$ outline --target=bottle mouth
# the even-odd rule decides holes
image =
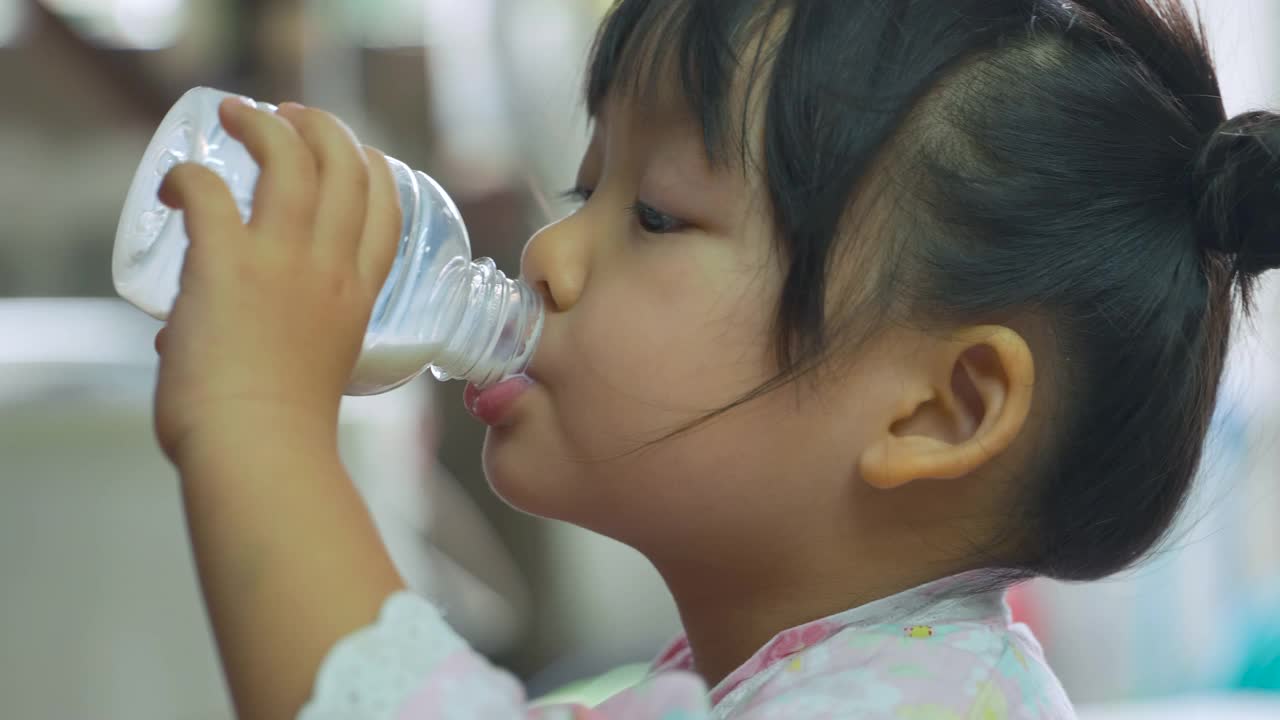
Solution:
[[[483,388],[510,378],[525,375],[529,368],[533,354],[541,335],[544,318],[540,296],[521,280],[508,281],[509,304],[488,354],[493,361],[487,365],[488,372],[483,374],[473,372],[468,379],[478,387]],[[485,367],[483,360],[479,367]]]
[[[463,379],[480,388],[487,387],[508,378],[524,374],[528,368],[542,332],[544,317],[542,298],[522,280],[511,280],[498,270],[491,259],[483,258],[470,264],[471,275],[470,292],[466,302],[466,311],[447,348],[432,365],[432,373],[438,380]]]

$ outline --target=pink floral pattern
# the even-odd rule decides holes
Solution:
[[[716,687],[708,689],[697,674],[687,638],[677,638],[659,656],[646,679],[595,708],[572,705],[528,707],[522,687],[508,674],[493,667],[469,649],[443,654],[412,692],[368,706],[397,708],[393,714],[330,714],[314,703],[304,711],[304,720],[381,718],[459,720],[969,720],[1072,720],[1076,714],[1027,627],[1013,623],[1001,592],[975,594],[964,590],[972,576],[947,579],[782,632]],[[414,640],[426,648],[461,642],[428,603],[415,597],[422,614],[414,619]],[[376,676],[364,671],[349,687],[324,687],[326,698],[368,692]],[[353,667],[342,653],[360,642],[340,643],[326,660],[325,667]],[[398,616],[408,616],[409,599],[398,593]],[[362,637],[393,637],[384,626]]]
[[[837,622],[825,619],[812,622],[787,631],[777,636],[759,651],[731,676],[739,682],[732,683],[721,683],[712,694],[712,702],[718,702],[741,682],[756,675],[779,662],[822,642],[840,630],[842,626]]]

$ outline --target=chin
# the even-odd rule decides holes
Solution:
[[[563,519],[563,510],[555,500],[565,475],[545,467],[547,460],[545,448],[541,454],[526,428],[517,425],[498,428],[490,428],[486,434],[482,458],[483,471],[490,487],[499,498],[515,509],[528,514],[551,519]]]

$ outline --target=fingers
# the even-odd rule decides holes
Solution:
[[[315,251],[344,263],[353,261],[360,244],[369,192],[369,174],[365,156],[352,132],[337,118],[329,113],[292,103],[280,105],[278,114],[290,122],[312,153],[320,177],[315,208]]]
[[[262,169],[254,199],[254,213],[249,225],[272,234],[287,231],[290,236],[311,238],[316,253],[342,263],[355,263],[362,276],[381,284],[389,273],[403,232],[399,192],[387,157],[373,148],[361,148],[350,129],[331,114],[292,103],[282,104],[274,115],[231,99],[221,104],[220,115],[227,132],[242,142]]]
[[[211,170],[198,164],[184,163],[176,166],[167,174],[160,187],[158,197],[168,207],[184,211],[184,222],[187,235],[193,247],[203,245],[209,238],[241,230],[243,226],[235,201],[230,190],[222,179]]]
[[[293,236],[309,239],[313,225],[318,184],[318,167],[311,151],[288,120],[266,111],[257,109],[237,99],[228,99],[219,106],[220,120],[227,133],[244,144],[249,153],[261,169],[254,195],[254,210],[249,227],[264,229],[271,234],[283,234],[283,230],[291,230]]]
[[[358,260],[361,274],[374,280],[380,289],[388,275],[401,241],[403,218],[398,190],[387,157],[377,149],[365,146],[364,153],[367,157],[369,184],[367,208],[358,253]]]
[[[166,345],[166,328],[161,328],[157,333],[154,340],[154,345],[157,355],[163,356]]]

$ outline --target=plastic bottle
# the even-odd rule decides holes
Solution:
[[[438,380],[462,379],[483,387],[525,371],[542,330],[543,310],[541,297],[521,280],[507,278],[488,258],[472,261],[467,231],[453,202],[434,180],[393,158],[388,158],[399,190],[404,219],[397,257],[373,310],[358,363],[346,391],[350,395],[371,395],[398,387],[430,368]],[[227,183],[245,220],[249,218],[258,168],[242,144],[228,136],[216,117],[219,103],[231,94],[208,88],[189,90],[166,115],[145,153],[131,185],[118,226],[113,256],[113,279],[118,294],[156,319],[166,319],[178,292],[178,281],[188,241],[180,214],[159,203],[156,192],[167,171],[181,162],[197,162],[214,170]],[[242,98],[273,113],[276,107]]]

